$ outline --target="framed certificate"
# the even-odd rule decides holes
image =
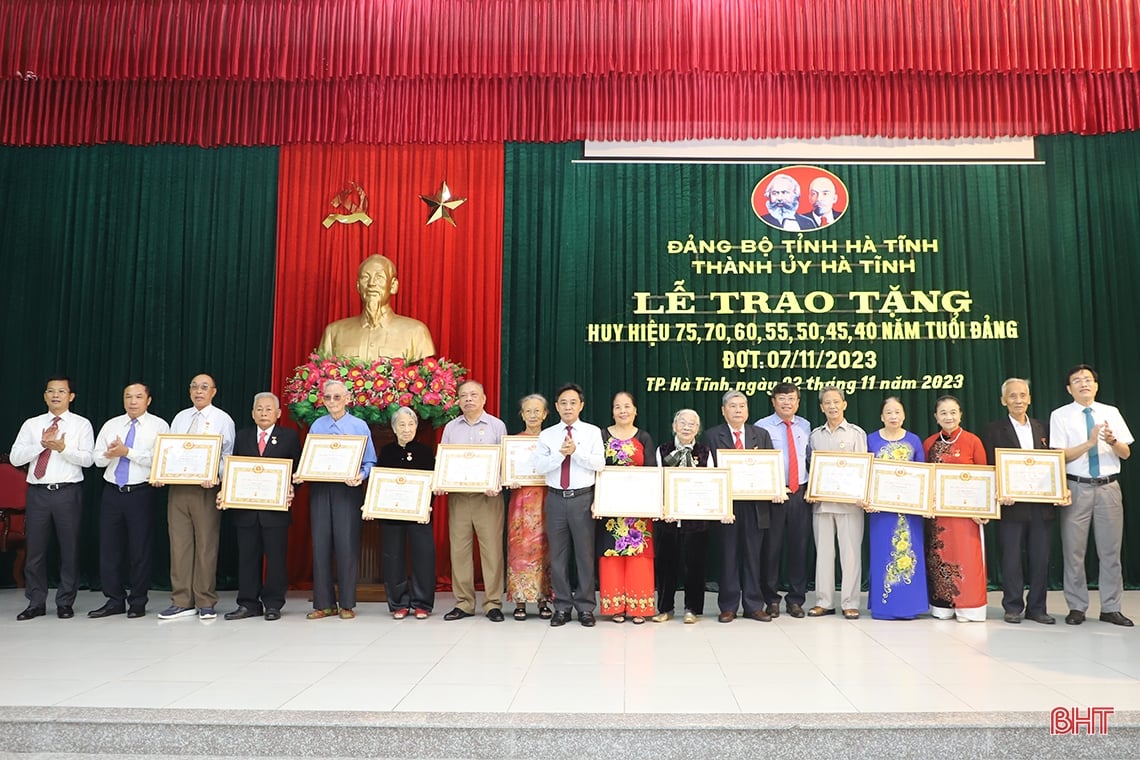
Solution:
[[[717,466],[729,470],[731,495],[733,500],[752,499],[766,500],[787,493],[783,451],[762,449],[717,449]]]
[[[291,485],[293,461],[289,459],[229,456],[225,462],[221,496],[223,508],[257,509],[285,511],[289,509],[288,497]]]
[[[149,481],[167,484],[182,484],[199,485],[207,481],[214,481],[218,478],[222,439],[221,435],[159,434],[156,438]]]
[[[608,466],[597,474],[592,514],[602,517],[637,517],[658,519],[662,516],[663,490],[662,467]]]
[[[410,470],[374,467],[370,472],[362,513],[365,517],[411,521],[426,523],[430,520],[433,472],[423,470]]]
[[[536,472],[531,464],[531,458],[538,446],[538,440],[537,436],[508,435],[501,438],[502,454],[502,471],[501,482],[505,484],[532,485],[546,485],[544,474]]]
[[[854,503],[866,500],[870,469],[874,457],[868,453],[853,453],[813,451],[811,455],[809,477],[806,498],[815,501],[825,501],[845,503]]]
[[[1021,502],[1039,502],[1051,504],[1064,502],[1066,468],[1063,449],[1045,449],[995,448],[995,469],[997,473],[997,489],[999,497],[1008,497]]]
[[[500,486],[499,476],[501,467],[502,449],[500,445],[481,445],[440,444],[437,450],[432,489],[437,491],[479,493],[498,490]]]
[[[720,520],[729,519],[733,517],[731,488],[732,474],[728,469],[711,468],[669,467],[662,469],[664,476],[664,505],[663,516],[668,519],[683,520]]]
[[[297,474],[303,481],[341,482],[357,478],[360,474],[360,469],[368,438],[367,436],[310,434],[306,438]]]
[[[926,516],[931,513],[931,499],[933,491],[933,478],[935,465],[924,463],[877,458],[872,460],[867,500],[869,506],[877,510]]]
[[[985,519],[1000,519],[1000,506],[998,502],[996,470],[991,466],[965,465],[954,466],[940,463],[935,466],[932,517],[965,517]]]

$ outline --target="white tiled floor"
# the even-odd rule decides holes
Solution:
[[[0,704],[238,709],[501,712],[719,713],[1044,711],[1056,706],[1112,706],[1118,711],[1140,709],[1140,628],[1126,629],[1098,622],[1095,606],[1083,626],[1044,626],[1029,621],[1015,626],[1002,623],[998,594],[990,594],[989,621],[980,625],[947,621],[848,621],[835,617],[795,620],[785,615],[769,625],[741,619],[726,626],[707,616],[698,624],[616,625],[602,618],[592,631],[575,622],[557,630],[536,618],[495,624],[480,617],[448,623],[438,613],[426,621],[392,621],[383,604],[360,605],[356,621],[307,621],[305,595],[293,596],[281,621],[201,622],[193,618],[160,623],[156,618],[88,620],[85,613],[103,603],[99,594],[81,593],[75,620],[60,621],[54,615],[22,623],[14,619],[25,603],[20,590],[0,590],[0,636],[8,653]],[[1140,619],[1140,591],[1125,594],[1125,613]],[[1063,614],[1064,601],[1057,592],[1050,595],[1050,609]],[[449,610],[452,598],[441,594],[436,609]]]

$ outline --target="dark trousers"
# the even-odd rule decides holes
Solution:
[[[745,616],[764,609],[765,605],[761,584],[761,548],[766,538],[767,529],[760,529],[756,505],[751,502],[732,502],[736,521],[731,524],[717,523],[716,528],[722,555],[718,603],[721,612],[736,612],[742,603]]]
[[[73,605],[78,591],[79,540],[82,506],[82,484],[65,484],[55,491],[42,486],[30,485],[27,492],[25,521],[27,554],[25,570],[26,582],[25,595],[31,607],[45,607],[48,587],[46,559],[53,529],[58,540],[61,555],[60,580],[55,599],[57,607]]]
[[[659,595],[657,611],[661,613],[674,611],[679,575],[683,575],[685,610],[698,615],[703,614],[705,595],[705,575],[708,534],[706,530],[688,530],[674,523],[658,521],[654,524],[654,548],[656,560],[656,573],[659,584]]]
[[[317,482],[311,484],[310,499],[310,513],[313,547],[313,609],[327,609],[338,607],[337,591],[334,587],[333,560],[336,565],[335,579],[339,588],[339,607],[352,610],[356,604],[356,583],[358,572],[361,529],[361,509],[364,495],[363,487],[351,487],[341,483],[327,483]]]
[[[132,486],[129,493],[121,492],[117,486],[106,482],[102,495],[100,523],[100,576],[103,594],[108,599],[108,606],[116,609],[145,608],[148,602],[148,592],[151,579],[154,515],[157,492],[147,485]]]
[[[779,604],[781,598],[778,589],[781,565],[781,551],[784,555],[788,586],[785,603],[803,605],[806,599],[809,548],[812,537],[812,506],[804,501],[806,486],[801,486],[795,494],[789,494],[787,501],[782,504],[772,504],[770,526],[761,549],[762,575],[762,590],[766,604]]]
[[[1002,603],[1005,612],[1015,614],[1046,615],[1046,598],[1048,587],[1048,570],[1052,521],[1032,519],[1027,522],[1004,520],[998,522],[999,539],[1001,554],[1003,596]],[[1023,550],[1027,560],[1029,589],[1028,598],[1024,601],[1025,578],[1023,571]]]
[[[557,489],[549,489],[546,497],[545,522],[550,551],[550,565],[554,607],[560,611],[569,611],[572,607],[580,613],[593,611],[596,605],[595,584],[595,525],[590,512],[593,500],[593,491],[565,499]],[[569,566],[571,555],[576,565],[578,586],[571,590]]]
[[[279,610],[284,606],[287,587],[287,570],[286,561],[289,525],[263,525],[259,518],[254,524],[236,527],[239,560],[238,571],[239,589],[237,599],[237,604],[259,614],[265,609]],[[263,556],[265,569],[263,582]]]
[[[429,523],[423,524],[408,521],[384,520],[382,524],[382,566],[389,611],[412,608],[432,611],[434,606],[436,579],[436,561],[433,525]],[[410,553],[411,574],[409,578],[408,565]]]

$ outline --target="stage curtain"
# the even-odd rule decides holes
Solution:
[[[770,231],[757,220],[747,200],[757,182],[776,166],[576,164],[582,145],[508,145],[506,157],[503,346],[503,393],[512,398],[536,391],[547,394],[564,381],[576,381],[586,389],[585,420],[609,425],[611,395],[626,388],[638,396],[639,424],[658,440],[668,439],[673,412],[686,406],[696,409],[706,427],[721,423],[718,391],[648,392],[647,376],[775,381],[791,376],[915,378],[927,373],[963,373],[967,382],[961,390],[965,428],[980,433],[989,421],[1004,417],[999,385],[1008,376],[1027,377],[1033,384],[1032,415],[1047,421],[1051,410],[1071,401],[1064,389],[1064,373],[1071,365],[1088,361],[1100,371],[1100,400],[1118,405],[1135,430],[1140,430],[1140,408],[1128,395],[1140,370],[1140,356],[1130,348],[1128,326],[1140,323],[1140,308],[1133,294],[1140,270],[1132,251],[1140,230],[1140,216],[1119,213],[1119,199],[1140,195],[1140,133],[1089,138],[1062,136],[1038,139],[1044,166],[825,166],[843,178],[857,205],[822,238],[836,240],[841,254],[848,240],[938,239],[938,253],[914,254],[915,272],[878,275],[853,265],[854,272],[822,274],[817,261],[806,274],[724,275],[699,275],[691,266],[692,255],[669,254],[669,240],[770,238],[795,242],[795,235]],[[664,294],[678,287],[690,291],[832,292],[843,294],[834,316],[735,316],[729,321],[865,321],[846,300],[848,290],[968,290],[973,305],[963,320],[1018,320],[1018,340],[881,340],[849,346],[878,351],[874,371],[724,370],[721,342],[588,342],[587,324],[719,321],[706,301],[697,303],[694,316],[634,315],[633,292]],[[1132,588],[1140,582],[1140,480],[1125,462],[1125,578]],[[932,415],[935,400],[945,389],[903,391],[908,427],[923,437],[937,431]],[[870,432],[879,428],[879,406],[887,390],[850,395],[847,418]],[[802,389],[801,413],[815,424],[823,422],[815,392]],[[999,582],[995,527],[987,528],[990,582]],[[765,393],[751,398],[751,420],[771,413]],[[1052,554],[1052,580],[1061,582],[1060,544]],[[1096,578],[1095,552],[1090,552],[1090,578]],[[779,246],[771,261],[786,259]]]
[[[90,419],[96,433],[107,419],[123,413],[122,388],[130,382],[146,382],[152,390],[151,412],[168,421],[189,404],[188,382],[195,373],[211,372],[219,386],[215,404],[230,413],[239,426],[249,424],[253,393],[269,387],[273,311],[277,168],[277,149],[206,150],[168,146],[144,148],[102,146],[90,148],[0,149],[0,225],[4,230],[4,275],[0,290],[7,311],[2,341],[5,360],[6,402],[0,406],[0,432],[10,447],[24,418],[44,412],[43,390],[46,377],[61,372],[71,376],[76,397],[71,410]],[[82,585],[99,589],[99,519],[103,469],[87,469],[82,534]],[[165,495],[160,495],[152,580],[154,589],[169,589],[169,543],[167,539]],[[228,519],[223,519],[218,588],[233,588],[236,581],[236,542]],[[165,606],[162,593],[153,592],[150,604]]]
[[[895,72],[963,74],[1002,72],[1091,71],[1136,71],[1140,66],[1135,46],[1140,10],[1137,0],[954,0],[871,0],[839,4],[825,0],[635,0],[619,3],[603,0],[442,0],[432,3],[401,0],[202,0],[190,4],[176,0],[62,0],[50,3],[7,3],[0,7],[0,67],[7,75],[31,71],[43,80],[226,80],[295,81],[370,77],[486,76],[493,77],[748,71],[762,73],[795,72],[855,74]]]
[[[785,73],[664,72],[659,74],[489,78],[461,76],[405,79],[372,77],[327,81],[268,82],[223,80],[95,82],[5,79],[0,85],[0,145],[72,145],[117,142],[138,145],[169,142],[202,146],[344,143],[369,144],[595,140],[675,140],[705,138],[825,138],[850,135],[932,139],[1066,133],[1089,134],[1140,130],[1140,72],[1068,72],[952,75],[916,73],[843,75],[792,71]]]
[[[438,354],[462,363],[486,389],[489,413],[500,415],[500,324],[503,230],[502,225],[503,145],[419,146],[344,146],[298,146],[282,148],[278,197],[277,282],[273,338],[273,388],[282,389],[285,380],[318,344],[325,324],[360,312],[355,273],[361,260],[374,253],[392,258],[397,268],[399,288],[391,303],[398,313],[421,320],[430,328]],[[302,488],[293,509],[289,556],[291,583],[304,583],[310,578],[311,548],[306,491]],[[334,210],[330,201],[351,181],[364,188],[371,225],[334,223],[327,229],[321,222]],[[436,196],[445,180],[454,197],[468,200],[454,211],[455,227],[442,220],[426,225],[430,210],[419,195]],[[449,583],[446,502],[438,499],[434,515],[441,582]]]

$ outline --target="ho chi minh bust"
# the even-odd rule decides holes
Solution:
[[[431,335],[426,325],[418,320],[396,314],[389,305],[390,298],[398,291],[398,281],[394,264],[385,256],[373,255],[365,259],[358,269],[357,288],[362,304],[362,311],[359,315],[335,321],[326,326],[317,352],[370,360],[386,357],[404,357],[411,362],[436,354]]]

